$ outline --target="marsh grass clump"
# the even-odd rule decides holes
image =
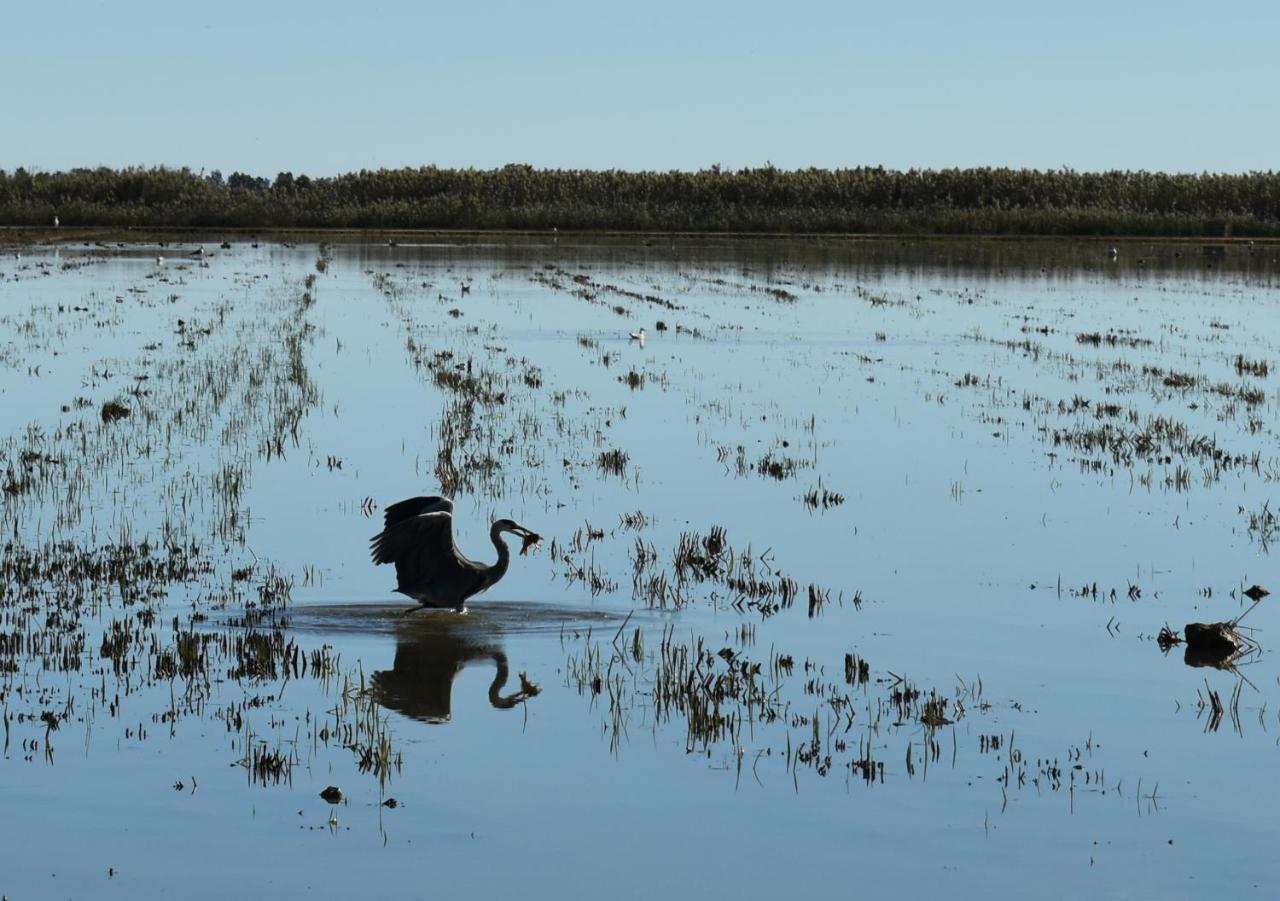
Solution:
[[[681,607],[693,602],[697,586],[710,582],[727,592],[729,606],[741,611],[752,610],[767,618],[791,607],[802,589],[795,580],[773,568],[766,554],[756,555],[750,546],[740,551],[730,546],[723,526],[713,526],[705,536],[695,532],[683,532],[679,537],[673,556],[672,579],[655,582],[652,576],[646,576],[647,581],[637,580],[636,598],[652,602],[653,597],[661,598],[660,606],[671,605]],[[809,588],[814,616],[831,599],[829,590],[812,584]],[[662,592],[647,590],[660,585]]]
[[[1280,516],[1271,510],[1268,498],[1257,510],[1251,511],[1241,505],[1239,512],[1247,515],[1249,520],[1247,533],[1265,549],[1269,548],[1280,535]]]
[[[594,598],[602,593],[611,593],[617,590],[618,585],[597,562],[592,544],[597,540],[596,534],[588,524],[585,530],[579,529],[573,537],[568,547],[562,546],[556,539],[552,539],[548,554],[553,561],[561,566],[561,577],[570,585],[585,583]]]
[[[0,488],[6,496],[18,496],[31,490],[35,485],[35,480],[28,469],[15,470],[11,464],[6,468]]]
[[[1187,390],[1196,386],[1198,381],[1196,377],[1190,374],[1171,371],[1163,376],[1162,381],[1163,386],[1181,390]]]
[[[700,581],[715,577],[720,573],[726,562],[726,554],[733,554],[727,543],[725,528],[714,524],[706,536],[702,536],[695,532],[684,532],[680,534],[674,557],[674,565],[677,576],[682,582],[694,578]]]
[[[607,474],[621,476],[625,475],[626,467],[630,456],[622,449],[611,449],[600,453],[597,457],[597,464],[600,469]]]
[[[844,665],[844,675],[845,683],[851,686],[864,685],[870,680],[870,669],[868,661],[851,652],[845,654]]]
[[[1070,447],[1086,455],[1078,459],[1083,471],[1101,471],[1104,461],[1088,455],[1100,454],[1116,465],[1131,466],[1138,460],[1166,466],[1173,465],[1175,456],[1185,460],[1196,459],[1206,466],[1206,478],[1212,483],[1224,472],[1241,469],[1256,470],[1261,466],[1260,452],[1232,453],[1220,446],[1216,437],[1193,433],[1186,423],[1164,416],[1153,416],[1130,427],[1122,423],[1106,421],[1097,426],[1077,425],[1067,428],[1054,429],[1047,433],[1053,445]]]
[[[448,392],[484,405],[503,404],[506,400],[506,391],[496,390],[496,381],[489,373],[472,374],[472,361],[468,360],[464,363],[448,366],[428,364],[433,373],[433,379],[436,386]]]
[[[228,675],[233,679],[274,680],[280,677],[280,667],[285,655],[286,642],[282,632],[278,629],[265,632],[251,631],[235,637],[234,665]]]
[[[244,738],[245,754],[240,763],[246,770],[249,781],[263,786],[284,784],[292,786],[292,776],[295,759],[294,752],[287,753],[279,746],[271,747],[265,739],[259,739],[251,730],[247,730]]]
[[[928,697],[925,701],[919,715],[920,722],[931,728],[937,728],[945,725],[949,725],[953,722],[946,714],[948,699],[938,695],[935,690],[931,689]]]
[[[1250,386],[1241,386],[1236,389],[1236,396],[1247,405],[1254,406],[1262,404],[1266,400],[1266,395],[1264,391],[1258,388]]]
[[[105,423],[115,422],[115,421],[126,418],[132,413],[129,407],[117,400],[110,400],[103,403],[100,409],[100,414],[101,420]]]
[[[811,619],[821,613],[823,607],[830,599],[830,590],[814,584],[808,585],[808,617]]]
[[[1269,373],[1269,364],[1264,360],[1252,360],[1247,358],[1242,354],[1237,354],[1234,361],[1234,367],[1237,373],[1242,376],[1246,374],[1259,377],[1266,377]]]
[[[783,481],[794,476],[799,469],[806,467],[809,463],[783,455],[776,455],[773,450],[763,456],[755,465],[756,471],[763,476],[779,481]]]
[[[1076,337],[1076,343],[1098,347],[1104,344],[1110,347],[1117,347],[1138,348],[1150,346],[1153,342],[1149,339],[1136,336],[1128,332],[1111,329],[1104,333],[1096,331],[1078,333]]]
[[[619,528],[626,530],[640,530],[646,528],[649,524],[649,517],[642,511],[636,510],[619,514]]]
[[[833,507],[842,505],[845,501],[844,495],[838,492],[829,491],[820,480],[817,487],[809,489],[802,497],[803,502],[807,508],[813,511],[822,510],[827,510]]]

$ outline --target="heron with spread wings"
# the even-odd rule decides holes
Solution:
[[[453,503],[444,497],[413,497],[385,508],[384,529],[370,541],[374,564],[394,563],[397,576],[397,591],[416,600],[421,607],[464,611],[467,599],[488,589],[505,575],[510,561],[510,550],[501,536],[508,531],[523,539],[522,554],[539,541],[540,536],[511,519],[499,519],[491,525],[490,536],[499,557],[493,565],[479,563],[468,558],[456,547],[453,535]]]

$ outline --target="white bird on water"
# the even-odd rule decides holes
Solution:
[[[643,327],[636,332],[630,333],[630,340],[637,342],[642,349],[645,344],[645,331]]]
[[[1118,249],[1113,246],[1109,252],[1110,258],[1115,261],[1118,257]]]
[[[56,214],[53,218],[53,225],[56,229],[60,226],[60,222],[59,218]]]

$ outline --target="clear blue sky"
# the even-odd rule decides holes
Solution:
[[[931,2],[728,3],[489,0],[481,3],[347,2],[55,2],[8,3],[0,14],[0,168],[163,164],[271,175],[282,170],[319,175],[360,168],[427,164],[488,167],[516,161],[551,167],[652,169],[755,166],[770,161],[783,168],[879,164],[894,168],[989,165],[1230,171],[1280,168],[1280,4],[1269,2]]]

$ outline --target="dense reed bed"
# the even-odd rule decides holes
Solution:
[[[279,228],[459,228],[466,229],[675,231],[767,233],[872,233],[997,235],[1135,235],[1173,237],[1280,237],[1280,173],[1176,174],[1143,171],[1075,172],[991,168],[893,171],[878,167],[784,170],[769,165],[755,169],[652,172],[541,170],[523,164],[487,170],[426,167],[354,172],[323,179],[283,172],[271,179],[239,173],[197,173],[185,168],[77,169],[65,172],[0,171],[0,226],[50,226],[56,215],[63,226]]]

